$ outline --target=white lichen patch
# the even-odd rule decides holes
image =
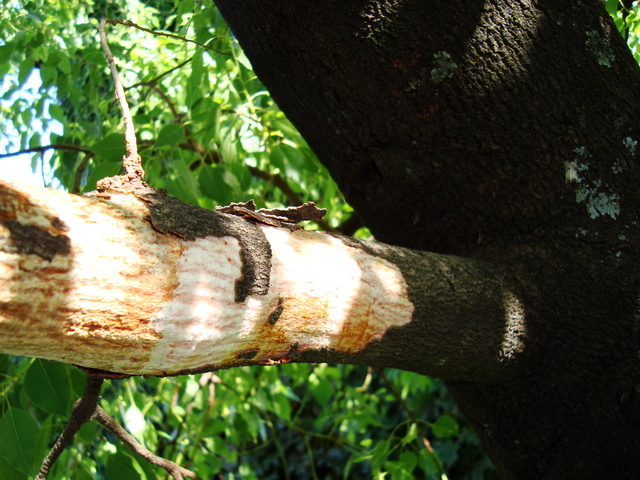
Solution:
[[[630,137],[626,137],[623,141],[623,145],[628,149],[630,155],[634,156],[636,152],[638,144],[638,141]]]
[[[601,65],[610,68],[615,58],[614,54],[608,39],[605,37],[601,36],[595,31],[586,31],[587,39],[584,43],[590,51],[594,54],[600,66]]]
[[[184,244],[184,251],[178,265],[179,284],[172,298],[152,322],[161,337],[145,370],[150,373],[174,372],[211,365],[231,364],[235,361],[267,362],[286,357],[290,351],[324,347],[346,352],[355,352],[363,349],[373,340],[381,338],[390,327],[404,325],[411,320],[413,308],[407,297],[407,286],[398,268],[389,262],[352,247],[333,237],[319,233],[266,227],[261,227],[270,243],[272,252],[269,294],[249,296],[244,302],[234,302],[234,283],[241,274],[240,247],[237,240],[232,237],[198,239]]]
[[[602,185],[602,181],[598,179],[594,180],[590,180],[583,174],[589,170],[589,163],[581,163],[577,160],[569,162],[565,162],[565,182],[576,184],[575,198],[576,202],[585,204],[588,214],[592,220],[601,216],[609,216],[615,220],[620,213],[620,198],[618,194],[609,191]],[[584,159],[588,157],[585,147],[579,147],[573,151]]]
[[[592,220],[601,216],[609,216],[615,220],[620,213],[620,198],[618,194],[605,191],[600,180],[595,180],[589,182],[579,178],[578,180],[579,186],[576,190],[576,202],[585,204],[589,215]]]

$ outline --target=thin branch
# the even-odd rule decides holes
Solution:
[[[50,145],[35,147],[14,152],[0,154],[0,158],[4,158],[30,153],[41,153],[45,151],[50,149],[75,151],[87,153],[93,153],[90,149],[81,146],[70,144],[50,144]]]
[[[83,424],[91,420],[95,420],[114,433],[117,437],[131,448],[134,452],[153,464],[162,467],[176,480],[182,480],[186,478],[198,478],[196,474],[168,460],[157,456],[140,444],[120,425],[101,408],[98,404],[101,388],[105,378],[98,375],[88,375],[83,395],[74,405],[70,419],[65,429],[59,437],[42,464],[39,473],[34,480],[46,480],[51,468],[64,450],[70,443]]]
[[[94,151],[88,151],[83,158],[76,170],[76,173],[74,177],[74,181],[72,186],[71,193],[77,194],[80,190],[80,184],[82,177],[90,159],[94,157]]]
[[[182,480],[185,478],[191,478],[198,479],[196,474],[178,465],[173,462],[158,456],[154,454],[142,445],[128,432],[117,422],[111,417],[100,407],[96,406],[93,418],[113,433],[122,441],[130,447],[132,451],[154,465],[160,466],[164,469],[176,480]]]
[[[178,35],[165,32],[161,32],[154,30],[149,29],[136,24],[128,20],[120,19],[104,19],[102,20],[112,25],[118,25],[118,24],[135,28],[142,31],[158,36],[162,36],[175,39],[194,44],[203,48],[207,50],[210,50],[222,55],[230,56],[231,54],[222,52],[211,47],[193,40],[187,39],[186,37]]]
[[[174,71],[181,68],[193,60],[190,58],[186,60],[166,71],[162,73],[156,77],[150,80],[134,84],[126,88],[125,90],[129,90],[137,87],[143,85],[149,85],[151,84],[156,85],[160,80]]]
[[[156,92],[159,97],[165,102],[171,111],[172,114],[176,120],[180,120],[184,116],[180,114],[175,106],[169,97],[156,83],[148,82],[140,83],[138,85],[147,87],[152,90]],[[183,128],[188,129],[184,125]]]
[[[116,97],[122,111],[125,127],[125,138],[126,156],[123,160],[123,165],[126,172],[126,176],[129,180],[140,179],[144,178],[144,171],[141,165],[141,159],[137,151],[136,136],[131,113],[125,95],[121,80],[119,74],[115,65],[115,61],[108,45],[104,28],[108,20],[103,18],[99,25],[100,41],[113,77]]]
[[[39,472],[35,480],[46,480],[48,476],[50,469],[63,451],[70,443],[83,424],[89,421],[94,413],[100,396],[100,390],[104,379],[96,376],[88,376],[83,395],[75,404],[72,411],[71,417],[65,429],[59,437],[42,464]]]

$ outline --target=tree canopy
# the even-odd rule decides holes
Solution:
[[[93,191],[97,180],[121,172],[124,147],[122,116],[113,96],[113,86],[96,33],[100,18],[121,19],[106,29],[131,107],[147,182],[184,201],[205,208],[253,199],[259,207],[277,208],[312,200],[329,211],[326,221],[310,222],[306,228],[341,232],[361,238],[371,237],[309,146],[272,99],[211,0],[18,2],[7,0],[0,12],[0,70],[2,77],[2,136],[11,152],[33,152],[32,166],[47,162],[53,175],[48,180],[75,194]],[[120,419],[135,438],[157,453],[196,471],[203,478],[435,478],[495,478],[495,474],[478,441],[439,379],[402,371],[359,366],[290,364],[266,367],[250,367],[171,378],[135,378],[111,381],[103,392],[102,407]],[[82,393],[84,373],[73,366],[0,354],[0,478],[20,480],[34,475],[52,442],[62,430],[74,400]],[[162,478],[163,472],[138,459],[96,423],[83,426],[73,448],[66,450],[54,467],[50,478]],[[607,0],[604,4],[637,60],[640,23],[635,3]],[[44,144],[42,135],[55,121],[62,125],[62,133]],[[438,58],[442,68],[435,75],[445,75],[456,66],[443,52]],[[32,74],[40,77],[42,85],[28,94],[24,91]],[[629,137],[628,148],[635,149],[637,142]]]

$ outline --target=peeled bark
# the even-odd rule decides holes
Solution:
[[[514,288],[503,272],[484,262],[415,251],[295,228],[279,228],[188,205],[157,193],[116,193],[82,197],[45,189],[1,183],[0,188],[0,269],[0,352],[52,359],[100,371],[132,375],[175,375],[244,365],[318,361],[391,366],[458,380],[492,380],[513,374],[525,337],[523,307]]]

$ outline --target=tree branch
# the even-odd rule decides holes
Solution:
[[[5,232],[0,238],[0,293],[0,351],[61,361],[99,370],[134,375],[174,375],[247,365],[305,362],[349,363],[393,367],[458,380],[494,380],[513,373],[526,336],[524,308],[516,289],[502,271],[482,261],[415,251],[328,234],[264,225],[222,213],[206,210],[152,193],[127,194],[114,192],[90,198],[73,196],[46,189],[5,184],[0,184],[0,224]]]
[[[30,153],[41,153],[45,151],[50,149],[75,151],[87,153],[93,153],[90,149],[81,146],[70,144],[50,144],[50,145],[34,147],[14,152],[4,153],[6,154],[0,154],[0,158],[4,158]]]
[[[64,450],[70,443],[83,424],[91,420],[97,407],[97,403],[100,397],[100,392],[104,379],[96,376],[88,375],[84,392],[80,399],[74,405],[70,419],[65,429],[56,442],[43,462],[38,474],[35,480],[46,480],[48,476],[50,469]]]

